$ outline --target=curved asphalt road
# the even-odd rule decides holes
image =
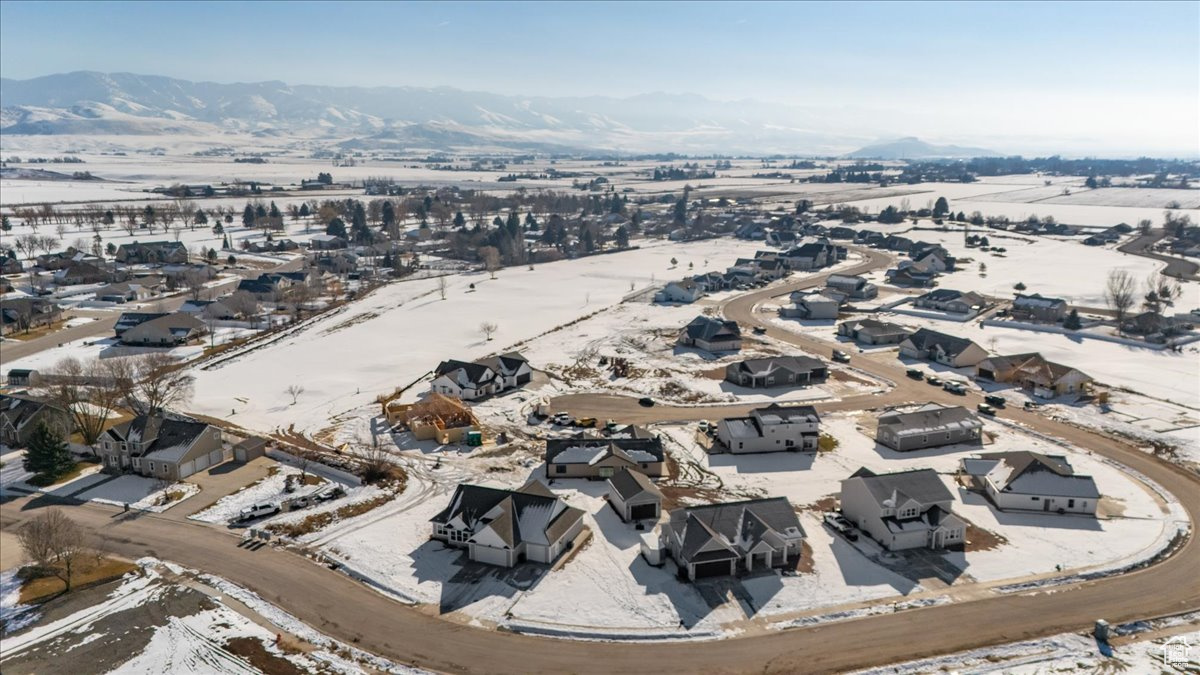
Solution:
[[[1054,593],[1011,594],[798,629],[709,642],[618,644],[540,638],[471,628],[395,602],[342,575],[327,570],[296,555],[269,548],[251,552],[236,546],[237,539],[224,529],[147,514],[128,518],[104,506],[79,506],[69,514],[98,534],[105,548],[129,557],[152,555],[221,576],[250,589],[327,634],[394,660],[440,671],[468,673],[644,673],[651,672],[758,673],[837,672],[1088,628],[1096,618],[1123,621],[1200,609],[1200,545],[1190,536],[1173,556],[1148,568],[1116,577],[1056,588]],[[1178,467],[1102,436],[1019,411],[1006,411],[1004,415],[1118,460],[1154,480],[1178,498],[1193,522],[1200,522],[1200,479]],[[755,303],[792,287],[769,289],[733,300],[726,307],[726,315],[748,324],[758,324],[751,314]],[[47,504],[26,498],[0,506],[0,527],[9,530]],[[858,367],[896,381],[903,397],[917,383],[903,381],[901,368],[860,357]],[[926,385],[913,400],[956,400]],[[807,346],[807,339],[772,328],[771,336]],[[818,351],[830,347],[813,340]]]

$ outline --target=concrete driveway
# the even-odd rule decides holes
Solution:
[[[241,489],[269,475],[272,468],[278,466],[277,462],[266,457],[259,457],[246,463],[231,461],[188,476],[185,480],[200,486],[201,492],[164,513],[163,516],[181,520],[207,508],[220,499]]]

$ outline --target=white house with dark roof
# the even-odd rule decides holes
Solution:
[[[841,482],[840,502],[843,516],[886,548],[893,551],[921,548],[939,549],[964,543],[966,523],[952,512],[953,496],[933,469],[919,469],[886,474],[875,474],[864,467]]]
[[[723,320],[706,316],[698,316],[681,329],[677,339],[677,344],[696,348],[711,352],[730,351],[738,351],[741,346],[741,337],[740,328],[735,321]]]
[[[607,479],[608,489],[606,493],[607,500],[625,522],[644,520],[657,521],[661,513],[662,494],[658,487],[644,474],[639,471],[626,468],[622,468]]]
[[[851,339],[858,343],[868,345],[897,344],[905,340],[913,333],[912,329],[893,323],[883,322],[873,319],[856,319],[842,322],[837,327],[838,334]]]
[[[660,302],[692,303],[705,295],[705,286],[693,279],[685,279],[669,282],[655,295],[655,301]]]
[[[820,418],[813,406],[805,405],[786,406],[774,404],[766,407],[752,410],[748,417],[727,418],[720,421],[717,426],[717,436],[732,454],[743,454],[788,451],[816,451],[818,447]]]
[[[584,511],[569,506],[539,481],[532,480],[519,490],[507,490],[474,485],[459,485],[447,507],[431,519],[431,538],[458,548],[465,548],[473,561],[504,567],[511,567],[525,561],[551,563],[569,548],[584,526]]]
[[[517,352],[508,353],[471,362],[448,360],[439,364],[435,371],[435,377],[430,386],[434,393],[456,397],[466,401],[475,400],[521,386],[529,382],[532,376],[532,370],[525,358]]]
[[[662,528],[663,546],[678,566],[680,577],[691,581],[705,577],[736,575],[739,571],[750,572],[784,566],[800,557],[805,533],[792,506],[784,497],[773,498],[682,508],[671,512],[669,522]]]
[[[960,406],[947,406],[936,403],[929,403],[909,412],[891,410],[879,416],[877,420],[876,441],[897,451],[909,451],[960,443],[981,443],[982,423],[974,413]]]
[[[837,318],[841,304],[841,298],[837,297],[840,293],[824,291],[795,291],[789,297],[793,305],[789,307],[781,307],[779,311],[780,316],[787,318],[797,318],[811,320],[825,320]]]
[[[806,356],[778,356],[765,358],[749,359],[729,364],[725,371],[725,380],[737,385],[755,388],[765,388],[789,386],[803,386],[822,383],[827,379],[828,373],[827,365],[819,359]]]
[[[924,328],[920,328],[900,343],[899,353],[910,358],[927,360],[953,367],[966,367],[973,366],[987,358],[988,354],[982,347],[969,339],[955,336]]]
[[[850,299],[872,299],[878,296],[878,287],[861,276],[856,276],[833,274],[826,279],[826,287],[846,294]]]
[[[1092,476],[1076,474],[1065,456],[1044,454],[1027,451],[988,453],[961,460],[961,471],[971,478],[975,487],[983,491],[1000,510],[1024,510],[1095,515],[1101,495]]]
[[[622,469],[634,470],[655,479],[662,476],[665,457],[662,441],[658,437],[644,438],[632,437],[614,438],[575,438],[547,439],[546,444],[546,476],[551,479],[577,478],[596,479],[608,479]]]
[[[915,307],[968,316],[975,316],[986,307],[986,299],[978,293],[972,292],[963,292],[951,289],[938,288],[931,291],[914,299],[912,303]]]

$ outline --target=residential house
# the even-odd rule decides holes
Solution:
[[[192,279],[209,280],[216,278],[217,274],[216,267],[203,263],[188,263],[170,263],[162,265],[158,271],[169,280],[173,280],[179,285]]]
[[[1022,321],[1032,321],[1052,323],[1061,323],[1070,311],[1067,301],[1061,298],[1044,297],[1036,293],[1029,295],[1018,294],[1012,304],[1010,312],[1013,318]]]
[[[532,480],[519,490],[507,490],[467,484],[459,485],[446,508],[431,519],[431,538],[457,548],[465,548],[471,561],[505,567],[510,567],[526,561],[550,564],[569,548],[584,527],[584,511],[569,506],[539,481]]]
[[[228,297],[213,300],[191,300],[185,301],[178,311],[194,316],[203,320],[235,320],[243,317],[242,312],[232,306]]]
[[[788,451],[806,451],[815,452],[818,448],[820,429],[820,419],[814,407],[805,405],[782,406],[776,403],[766,407],[751,410],[748,417],[726,418],[717,423],[717,436],[732,454],[743,454]]]
[[[440,444],[462,443],[473,432],[483,434],[479,422],[470,407],[464,404],[461,400],[434,393],[424,400],[414,403],[403,403],[397,400],[388,401],[382,404],[384,415],[389,424],[403,423],[417,440],[435,440]]]
[[[40,423],[44,423],[50,428],[60,433],[63,438],[69,436],[73,428],[71,417],[67,411],[53,404],[29,396],[13,394],[0,394],[0,444],[9,448],[18,448],[25,447]],[[10,369],[8,375],[11,385],[14,371]]]
[[[799,559],[805,534],[793,507],[785,498],[777,497],[678,509],[670,513],[670,519],[663,529],[664,546],[679,567],[679,577],[694,581],[699,578],[736,575],[740,570],[751,572],[784,566]]]
[[[111,271],[93,262],[84,260],[72,260],[53,274],[54,283],[61,286],[83,284],[104,283],[113,279],[114,275]]]
[[[895,286],[924,288],[932,286],[938,274],[926,268],[913,265],[903,265],[910,261],[905,261],[899,267],[890,269],[885,272],[885,278],[887,282]]]
[[[533,372],[527,360],[516,351],[471,362],[447,360],[437,366],[431,388],[433,392],[469,401],[474,400],[524,385],[530,381]]]
[[[1084,392],[1093,382],[1091,377],[1072,367],[1048,361],[1038,353],[1027,353],[1015,355],[989,357],[976,364],[976,377],[1000,383],[1015,384],[1043,398],[1053,398],[1059,396]]]
[[[0,255],[0,274],[7,275],[23,274],[23,265],[17,258],[4,255]]]
[[[252,294],[258,301],[275,301],[297,282],[293,279],[283,274],[271,274],[265,273],[254,279],[242,279],[237,286],[237,291],[242,291]]]
[[[141,314],[145,319],[134,323],[125,318],[129,315],[123,314],[117,321],[121,327],[118,337],[120,342],[125,345],[142,346],[174,346],[186,344],[200,337],[205,331],[205,324],[194,316],[183,312],[176,312],[164,314]]]
[[[644,520],[658,521],[661,513],[663,495],[657,486],[644,474],[639,471],[626,468],[622,468],[607,479],[608,487],[605,497],[624,522]]]
[[[874,319],[847,320],[838,325],[837,330],[839,335],[852,339],[858,343],[868,345],[897,344],[908,338],[914,331],[901,325],[879,321]]]
[[[662,442],[658,437],[644,438],[629,437],[593,438],[570,438],[548,439],[546,443],[546,476],[551,479],[580,478],[595,480],[609,478],[622,468],[638,471],[652,478],[662,477],[665,458]]]
[[[811,320],[820,320],[837,319],[841,303],[839,299],[823,292],[814,291],[810,292],[802,291],[795,291],[790,295],[790,299],[794,304],[790,307],[782,307],[779,311],[780,316],[787,318],[795,318]]]
[[[735,321],[730,321],[704,316],[698,316],[685,326],[680,332],[677,339],[677,344],[696,348],[711,352],[730,351],[738,351],[741,346],[740,328]]]
[[[987,351],[969,339],[953,336],[924,328],[921,328],[900,343],[899,353],[910,358],[927,360],[953,367],[967,367],[976,365],[988,356]]]
[[[692,303],[704,296],[706,291],[705,286],[693,279],[684,279],[682,280],[668,282],[661,291],[656,294],[655,301],[660,302]]]
[[[956,290],[939,288],[920,296],[913,300],[913,305],[918,308],[927,309],[970,316],[975,316],[986,307],[986,300],[976,292],[961,292]]]
[[[183,243],[176,241],[160,241],[140,243],[134,242],[120,245],[117,249],[115,256],[116,261],[125,264],[182,264],[188,261],[188,252],[186,247]]]
[[[13,368],[8,371],[6,379],[9,386],[17,387],[34,386],[38,386],[41,382],[40,372],[34,369],[20,368]]]
[[[319,271],[332,274],[347,274],[358,269],[359,259],[357,255],[349,251],[344,250],[322,255],[319,255],[314,258],[314,263]]]
[[[826,287],[846,294],[852,299],[872,299],[878,296],[878,287],[861,276],[853,276],[834,274],[828,277],[826,281]]]
[[[153,277],[143,279],[139,278],[132,280],[113,283],[96,290],[95,295],[96,299],[101,301],[121,303],[145,300],[155,296],[162,285],[161,279]]]
[[[770,245],[785,248],[793,246],[797,240],[797,234],[794,232],[779,230],[774,230],[767,233],[765,239],[766,243]]]
[[[1174,316],[1166,316],[1153,311],[1147,311],[1125,319],[1121,329],[1127,334],[1144,336],[1148,342],[1164,342],[1167,338],[1188,330],[1189,323],[1177,321]]]
[[[889,250],[907,252],[912,248],[913,242],[911,239],[897,235],[888,235],[884,241],[882,247]]]
[[[820,243],[810,242],[784,252],[781,257],[792,271],[809,271],[823,268],[835,261],[830,258],[831,251],[829,246]]]
[[[984,454],[960,460],[961,471],[971,478],[973,487],[984,492],[997,508],[1003,510],[1026,510],[1062,513],[1077,513],[1095,515],[1101,495],[1092,476],[1076,474],[1065,456],[1057,455],[1046,455],[1029,451],[1016,451]]]
[[[309,247],[313,250],[334,250],[347,248],[348,243],[345,239],[335,235],[323,234],[318,234],[311,237]]]
[[[95,256],[91,256],[73,247],[69,247],[64,251],[49,253],[38,255],[34,260],[34,266],[44,271],[56,271],[67,267],[70,263],[80,261],[86,258],[96,261]]]
[[[936,403],[929,403],[912,411],[906,412],[891,410],[879,416],[877,420],[876,441],[897,451],[910,451],[961,443],[977,444],[981,442],[982,423],[974,413],[960,406],[947,406]]]
[[[950,255],[943,249],[939,247],[937,248],[928,250],[922,254],[914,257],[915,264],[922,266],[931,271],[939,273],[951,272],[955,270],[957,259]]]
[[[826,364],[818,359],[806,356],[779,356],[746,360],[730,364],[726,368],[725,379],[733,384],[754,388],[765,388],[781,386],[803,386],[822,383],[826,380],[828,373]]]
[[[701,291],[709,293],[728,289],[726,279],[724,274],[716,272],[710,272],[694,276],[691,280],[700,285]],[[689,302],[686,300],[675,300],[679,302]],[[702,296],[696,296],[697,298]]]
[[[20,331],[28,331],[44,326],[49,326],[60,321],[62,317],[62,308],[54,303],[42,298],[19,297],[0,299],[0,334],[6,335]]]
[[[220,429],[205,423],[159,416],[142,415],[108,429],[101,437],[98,448],[105,470],[112,472],[131,472],[168,481],[178,480],[232,458],[232,451],[225,451]]]
[[[920,548],[938,549],[964,544],[966,523],[952,512],[953,496],[933,469],[919,469],[886,474],[876,474],[865,468],[861,468],[842,482],[840,498],[842,512],[847,519],[889,550],[896,551]]]
[[[836,226],[828,229],[828,237],[832,239],[845,240],[852,240],[856,237],[857,231],[851,228],[843,226]]]

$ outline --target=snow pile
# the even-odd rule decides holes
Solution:
[[[796,619],[769,624],[772,629],[781,630],[872,616],[941,605],[951,602],[950,596],[941,595],[934,597],[917,599],[895,603],[874,605],[866,607],[819,615],[803,617]]]
[[[17,576],[17,569],[0,572],[0,624],[3,624],[5,633],[10,634],[18,631],[33,623],[41,616],[32,605],[19,605],[19,599],[22,582]]]

